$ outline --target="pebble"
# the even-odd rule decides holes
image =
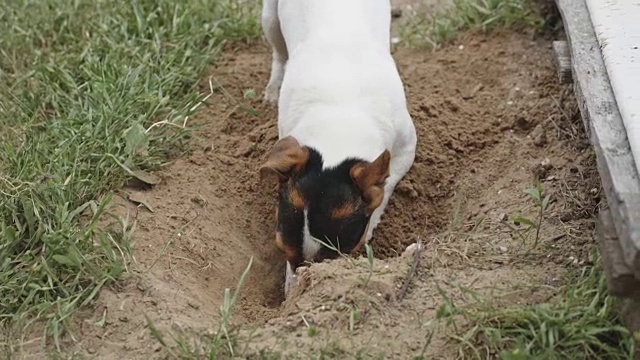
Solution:
[[[533,140],[534,145],[539,146],[539,147],[543,146],[547,143],[546,132],[542,126],[542,125],[538,124],[530,134]]]
[[[200,307],[200,305],[190,300],[187,302],[188,306],[192,307],[194,309],[198,310]]]

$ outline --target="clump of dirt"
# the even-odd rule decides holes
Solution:
[[[372,273],[367,261],[341,259],[314,265],[303,276],[294,296],[282,304],[283,258],[274,245],[275,193],[270,185],[259,184],[256,171],[277,138],[276,110],[261,102],[261,92],[269,76],[270,53],[264,44],[227,49],[224,59],[211,68],[211,77],[202,80],[202,91],[213,91],[205,107],[190,124],[199,126],[196,149],[156,174],[162,181],[150,190],[123,188],[114,211],[136,222],[135,263],[130,265],[132,279],[118,288],[102,291],[94,312],[87,313],[75,332],[78,352],[103,359],[163,357],[160,344],[151,336],[145,316],[161,331],[201,336],[216,330],[225,287],[234,289],[251,256],[254,262],[233,315],[232,324],[259,329],[248,350],[289,349],[312,351],[334,351],[339,355],[382,352],[402,359],[420,352],[425,341],[424,323],[433,317],[441,302],[438,287],[445,289],[454,299],[461,298],[459,284],[483,291],[496,286],[506,288],[517,283],[558,284],[568,268],[588,262],[585,243],[592,242],[593,212],[599,203],[600,192],[592,155],[586,143],[581,141],[576,107],[568,89],[557,84],[549,44],[523,35],[495,32],[490,35],[474,34],[461,39],[458,44],[433,53],[404,49],[394,54],[407,90],[409,108],[419,134],[415,165],[400,184],[372,241],[376,259]],[[504,226],[504,214],[533,214],[523,190],[532,186],[540,179],[552,199],[540,236],[545,252],[532,260],[517,262],[525,245]],[[397,256],[419,239],[426,245],[419,270],[403,302],[396,298],[412,258]],[[501,297],[501,301],[533,303],[549,297],[549,290],[528,287]],[[446,342],[439,338],[428,352],[447,359]],[[149,207],[128,201],[130,195],[143,200]]]

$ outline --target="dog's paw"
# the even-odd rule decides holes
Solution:
[[[289,295],[292,289],[296,286],[297,282],[297,276],[296,274],[293,270],[290,264],[287,262],[286,266],[285,277],[284,287],[285,299],[288,298]]]
[[[277,105],[279,97],[279,88],[270,84],[266,88],[264,92],[263,99],[264,102],[275,106]]]

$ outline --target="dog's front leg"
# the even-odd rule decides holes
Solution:
[[[390,174],[386,181],[384,189],[384,196],[381,204],[372,214],[366,236],[366,242],[369,242],[373,235],[373,233],[379,224],[387,206],[391,196],[392,196],[397,185],[407,173],[413,164],[415,157],[415,135],[413,135],[411,140],[407,142],[407,144],[391,162],[390,170]]]
[[[297,275],[293,269],[289,261],[287,261],[286,264],[285,277],[284,290],[285,296],[285,300],[289,295],[291,291],[297,284]]]

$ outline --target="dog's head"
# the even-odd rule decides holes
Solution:
[[[346,159],[336,167],[323,169],[323,156],[312,148],[301,146],[295,138],[288,136],[278,141],[272,150],[266,162],[260,169],[261,178],[273,177],[277,179],[278,187],[278,195],[276,243],[295,270],[304,260],[315,261],[334,257],[338,254],[334,249],[346,254],[358,251],[364,244],[369,223],[372,213],[383,202],[385,181],[389,174],[390,154],[387,149],[372,162],[356,159]]]

